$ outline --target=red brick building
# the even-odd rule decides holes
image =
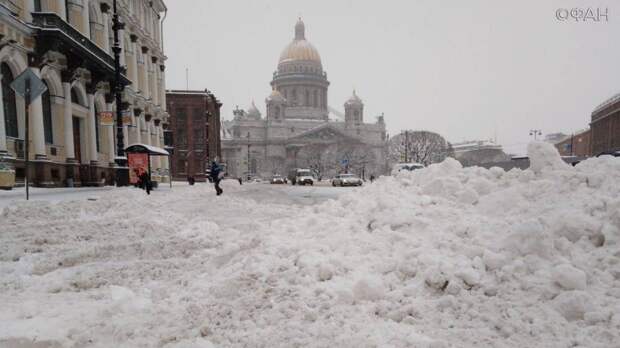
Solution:
[[[170,115],[169,121],[167,145],[173,147],[170,166],[173,178],[177,180],[186,180],[188,176],[193,176],[198,182],[206,179],[205,172],[214,158],[221,156],[220,121],[220,110],[222,103],[209,91],[168,90],[166,93],[167,109]]]
[[[615,96],[607,100],[596,108],[592,113],[590,126],[591,130],[592,152],[591,150],[592,155],[597,155],[604,152],[620,151],[620,94],[616,94]]]
[[[566,156],[589,157],[592,155],[591,140],[591,129],[586,129],[577,132],[571,135],[566,136],[555,144],[561,156]]]

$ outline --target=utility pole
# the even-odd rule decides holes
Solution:
[[[122,110],[122,95],[125,86],[121,80],[121,70],[120,61],[121,47],[119,41],[119,30],[124,29],[125,25],[120,22],[117,10],[117,0],[113,0],[113,25],[114,41],[112,49],[114,53],[115,65],[115,76],[113,90],[115,95],[116,111],[117,135],[117,155],[115,159],[116,167],[116,186],[127,186],[129,182],[129,174],[127,164],[127,160],[124,149],[123,123]]]
[[[538,129],[531,129],[529,133],[530,136],[533,136],[535,141],[537,140],[537,136],[541,136],[542,135],[542,131]]]

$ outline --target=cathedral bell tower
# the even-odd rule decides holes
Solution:
[[[286,99],[275,89],[273,89],[271,95],[265,100],[267,108],[267,119],[272,122],[280,122],[284,119],[286,104]]]
[[[363,108],[364,106],[362,101],[356,94],[354,89],[352,96],[346,101],[344,105],[345,109],[345,125],[348,127],[354,125],[359,125],[363,123]]]

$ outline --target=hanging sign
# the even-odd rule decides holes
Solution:
[[[122,113],[122,118],[123,126],[125,126],[132,125],[132,121],[131,112],[130,110],[127,110]]]
[[[114,124],[114,113],[110,111],[105,111],[103,112],[99,112],[98,116],[99,120],[101,126],[113,126]]]

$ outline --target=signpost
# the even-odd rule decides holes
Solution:
[[[25,177],[26,199],[29,200],[29,179],[28,181],[29,173],[29,106],[32,100],[36,99],[47,90],[45,83],[37,76],[31,68],[28,68],[18,76],[9,86],[18,94],[24,98],[25,102]]]

